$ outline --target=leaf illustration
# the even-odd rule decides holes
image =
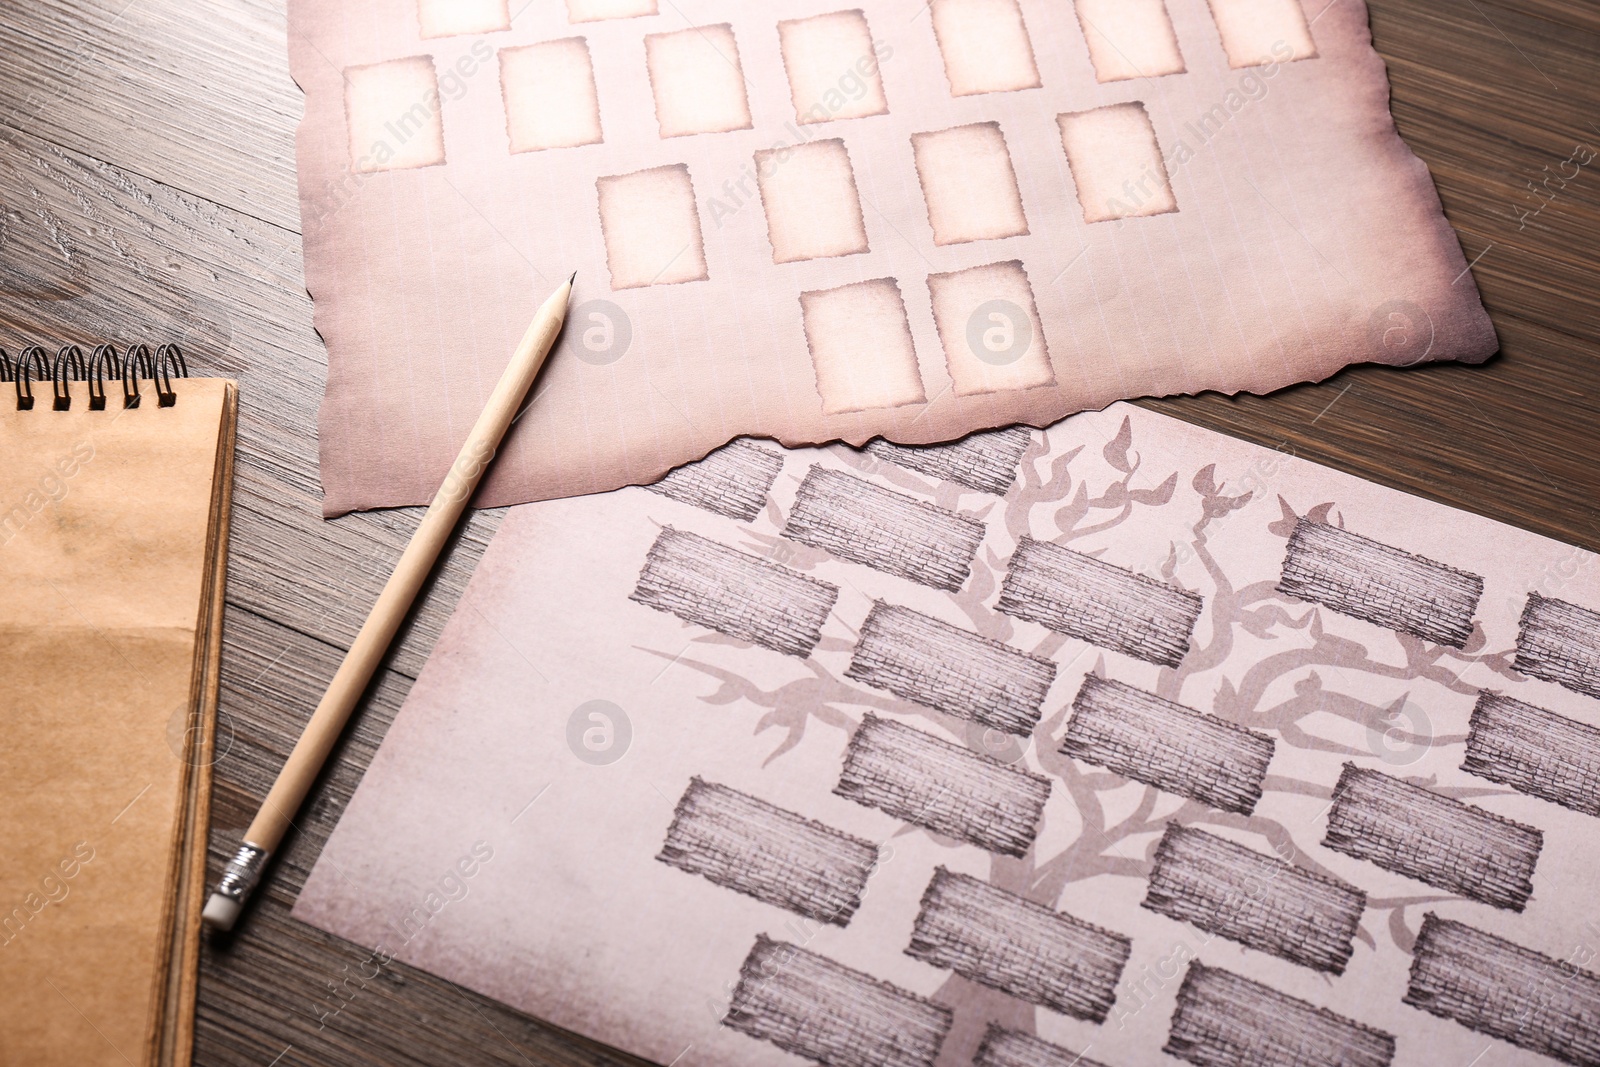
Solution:
[[[1209,518],[1215,518],[1223,516],[1248,504],[1254,492],[1247,492],[1243,495],[1234,497],[1220,496],[1215,496],[1206,500],[1204,506],[1205,515]]]
[[[1327,502],[1317,505],[1308,511],[1305,517],[1313,521],[1323,523],[1331,523],[1330,516],[1333,508],[1337,505],[1333,502]],[[1342,515],[1336,525],[1343,529]]]
[[[1277,498],[1282,512],[1282,518],[1269,524],[1267,529],[1274,535],[1285,538],[1291,536],[1298,521],[1298,516],[1280,494]]]
[[[1131,420],[1125,417],[1117,434],[1104,448],[1102,454],[1108,464],[1121,472],[1131,474],[1135,468],[1135,464],[1129,461],[1129,450],[1132,440]]]
[[[1177,483],[1177,473],[1173,472],[1163,483],[1153,489],[1139,490],[1132,490],[1129,494],[1129,499],[1136,503],[1158,506],[1165,505],[1171,500]]]

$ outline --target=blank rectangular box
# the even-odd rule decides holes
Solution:
[[[760,936],[742,967],[723,1025],[759,1040],[767,1041],[803,1060],[838,1067],[933,1067],[954,1018],[951,1010],[800,947]]]
[[[500,77],[510,151],[516,153],[602,143],[603,134],[590,52],[585,38],[577,37],[499,50]]]
[[[1522,613],[1514,668],[1523,674],[1561,685],[1576,692],[1600,699],[1600,612],[1532,591]]]
[[[1569,959],[1555,958],[1431,912],[1426,914],[1414,945],[1409,984],[1402,1002],[1434,1015],[1558,1061],[1583,1067],[1600,1064],[1600,976],[1576,965],[1575,961],[1589,958],[1580,951],[1588,946],[1580,941]]]
[[[1209,5],[1231,67],[1235,69],[1317,57],[1317,51],[1300,0],[1209,0]]]
[[[1169,823],[1155,854],[1143,907],[1246,946],[1327,973],[1342,974],[1353,953],[1355,939],[1366,903],[1366,894],[1352,886],[1197,829]]]
[[[1463,770],[1483,778],[1511,786],[1521,792],[1591,816],[1600,816],[1600,729],[1496,693],[1482,692],[1472,713]]]
[[[1099,83],[1183,73],[1186,68],[1164,0],[1075,0],[1076,13],[1087,43],[1090,57]]]
[[[418,0],[418,12],[421,37],[426,39],[468,34],[478,34],[505,31],[512,25],[507,0]]]
[[[928,277],[935,320],[956,395],[969,395],[1054,385],[1056,380],[1028,278],[1021,262],[1012,260]]]
[[[936,588],[954,592],[965,582],[986,527],[979,521],[839,471],[813,465],[800,486],[783,533],[787,538],[828,552],[838,557]]]
[[[866,883],[878,861],[877,846],[729,787],[694,778],[680,800],[657,860],[731,890],[822,923],[847,926],[866,894]]]
[[[1054,679],[1055,663],[907,608],[877,600],[863,625],[846,676],[947,714],[996,730],[1028,737],[1041,719],[1043,701]]]
[[[738,47],[730,24],[719,24],[645,36],[646,56],[660,134],[662,138],[749,129],[752,123]]]
[[[990,1023],[979,1049],[972,1062],[973,1067],[1104,1067],[1104,1065],[1068,1048],[1048,1043],[1032,1035],[1005,1028],[998,1023]]]
[[[1277,591],[1370,623],[1455,648],[1463,648],[1473,632],[1475,611],[1484,588],[1484,578],[1329,524],[1301,518],[1290,537]]]
[[[1223,811],[1249,815],[1263,794],[1265,776],[1276,748],[1272,738],[1109,678],[1087,675],[1074,701],[1061,753],[1162,790],[1195,800]]]
[[[882,278],[826,290],[805,292],[800,295],[805,333],[825,414],[885,408],[924,402],[925,393],[903,300],[896,279]]]
[[[1013,554],[997,607],[1001,612],[1039,624],[1057,632],[1163,666],[1177,667],[1190,648],[1190,639],[1204,603],[1199,594],[1177,588],[1054,543],[1023,536]]]
[[[826,139],[789,147],[758,151],[754,154],[758,183],[775,264],[869,252],[869,245],[851,162],[842,139]]]
[[[805,124],[885,114],[889,111],[870,29],[861,9],[824,14],[802,19],[778,22],[781,49],[798,123]]]
[[[953,97],[1037,88],[1042,84],[1028,32],[1017,0],[930,0],[931,18]]]
[[[837,600],[839,588],[690,532],[665,525],[649,552],[630,600],[755,645],[803,658],[808,657],[821,639],[821,630]]]
[[[1015,426],[1000,430],[973,434],[950,444],[909,447],[895,444],[882,438],[876,438],[865,446],[864,451],[890,463],[942,481],[949,481],[974,490],[1004,496],[1016,481],[1020,462],[1033,440],[1033,430],[1024,426]]]
[[[352,169],[360,173],[418,168],[446,162],[437,78],[431,56],[423,55],[344,69],[345,104]]]
[[[1532,879],[1543,844],[1542,831],[1406,781],[1347,763],[1333,793],[1323,846],[1407,877],[1494,906],[1521,913],[1534,890]]]
[[[599,211],[612,287],[617,290],[708,279],[701,228],[692,182],[687,166],[680,163],[622,175],[602,177],[597,180]]]
[[[912,135],[915,163],[936,245],[943,245],[1027,235],[1029,230],[1012,162],[1003,133],[995,121]]]
[[[868,714],[851,739],[835,794],[859,804],[876,808],[893,817],[1002,855],[1023,856],[1033,844],[1050,790],[1050,780],[901,723]]]
[[[925,891],[906,954],[1023,1001],[1094,1022],[1103,1022],[1116,998],[1116,987],[1131,952],[1130,938],[1056,911],[968,875],[953,873],[941,865]]]
[[[756,518],[767,505],[767,496],[785,462],[781,455],[746,438],[738,438],[701,460],[674,469],[659,481],[643,488],[677,501],[737,520],[750,521]]]
[[[1058,115],[1058,124],[1080,204],[1088,223],[1157,215],[1178,210],[1154,128],[1143,104],[1136,101]]]
[[[658,0],[566,0],[569,23],[575,23],[658,15]]]
[[[1181,984],[1164,1053],[1201,1067],[1388,1067],[1394,1058],[1395,1037],[1247,978],[1196,962],[1192,963]]]

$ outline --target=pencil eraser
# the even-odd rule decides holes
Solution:
[[[213,930],[230,931],[234,926],[242,910],[242,904],[238,901],[214,892],[209,898],[202,913],[202,923]]]

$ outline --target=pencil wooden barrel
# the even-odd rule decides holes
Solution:
[[[270,858],[293,823],[293,819],[461,517],[562,328],[573,282],[570,278],[539,309],[419,525],[245,835],[243,843],[205,907],[204,919],[210,927],[231,930]]]

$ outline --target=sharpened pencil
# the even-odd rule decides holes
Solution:
[[[454,529],[542,367],[564,323],[575,274],[541,305],[423,518],[244,837],[243,844],[228,865],[203,911],[203,923],[216,930],[232,929],[344,727]]]

